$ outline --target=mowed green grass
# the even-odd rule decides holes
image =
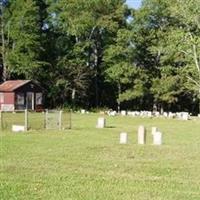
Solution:
[[[97,118],[101,115],[95,114],[84,115],[78,114],[72,114],[72,129],[63,131],[30,131],[26,133],[20,133],[16,134],[9,132],[1,132],[0,155],[0,199],[11,200],[30,200],[34,199],[49,200],[143,200],[200,200],[200,119],[185,121],[170,119],[156,119],[125,117],[120,116],[116,117],[106,117],[107,128],[103,129],[95,129]],[[151,127],[156,125],[163,134],[163,146],[152,146]],[[143,125],[147,127],[147,145],[137,145],[137,129],[139,125]],[[119,145],[119,133],[125,130],[128,134],[129,143],[126,145]]]

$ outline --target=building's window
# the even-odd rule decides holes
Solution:
[[[19,93],[17,94],[16,95],[16,104],[19,105],[24,105],[24,94],[23,93]]]
[[[4,103],[4,93],[0,93],[0,103]]]
[[[41,105],[42,103],[42,93],[36,93],[36,105]]]

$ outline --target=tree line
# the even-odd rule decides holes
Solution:
[[[117,109],[172,111],[187,111],[198,114],[200,107],[200,5],[199,0],[143,0],[141,8],[136,10],[127,7],[124,0],[7,0],[0,0],[0,75],[1,82],[12,79],[32,79],[38,81],[46,90],[46,101],[49,107],[63,106],[92,108],[97,107],[106,107]]]

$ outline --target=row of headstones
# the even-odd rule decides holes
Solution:
[[[158,131],[156,127],[152,127],[153,144],[156,145],[161,145],[162,143],[162,133]],[[138,144],[145,144],[146,142],[146,129],[143,125],[139,126],[138,131]],[[128,134],[126,132],[122,132],[121,134],[120,132],[120,144],[124,144],[128,143]],[[100,128],[105,128],[106,124],[106,122],[105,118],[101,117],[99,119],[98,117],[97,126],[95,127]]]
[[[153,145],[162,145],[162,133],[156,129],[158,128],[156,127],[152,127],[152,133],[151,131],[153,138]],[[139,126],[137,135],[138,143],[139,144],[146,144],[146,129],[143,125]],[[128,142],[128,134],[126,132],[122,132],[121,134],[120,132],[120,144],[127,144]]]
[[[164,112],[161,114],[162,113],[155,111],[157,112],[147,111],[127,111],[123,110],[119,113],[123,116],[127,116],[126,115],[135,117],[139,116],[140,117],[160,117],[171,118],[175,118],[183,120],[189,120],[190,118],[190,114],[187,112],[175,112],[177,113],[169,112]],[[108,114],[110,116],[116,116],[118,113],[116,111],[112,111],[112,110],[110,111],[102,112],[102,114]],[[80,113],[83,114],[88,114],[89,112],[84,109],[81,109]],[[200,115],[197,116],[200,117]]]
[[[119,113],[123,116],[130,115],[128,116],[138,117],[136,116],[143,117],[159,117],[172,118],[176,118],[184,120],[189,120],[190,116],[191,115],[187,112],[178,112],[174,113],[170,112],[163,112],[161,115],[160,112],[144,111],[127,111],[123,110]],[[110,116],[116,116],[117,114],[117,112],[115,111],[107,111],[106,113]]]

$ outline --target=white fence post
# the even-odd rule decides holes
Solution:
[[[60,112],[59,110],[59,130],[62,130],[62,111],[63,113],[62,109]]]
[[[47,125],[48,127],[48,109],[44,110],[46,111],[45,114],[45,129],[48,129]]]
[[[28,111],[29,110],[25,109],[25,122],[24,123],[25,127],[25,131],[29,130],[28,129]]]
[[[72,109],[70,109],[69,114],[69,129],[73,128],[72,127],[72,121],[71,123],[72,117]]]
[[[3,121],[2,115],[2,111],[0,111],[0,128],[2,131],[3,127],[3,122],[2,119]]]

